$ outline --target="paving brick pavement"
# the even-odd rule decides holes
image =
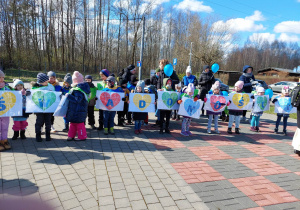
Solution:
[[[171,134],[159,135],[158,128],[150,125],[143,126],[143,134],[135,135],[133,131],[133,126],[117,127],[115,135],[104,136],[102,131],[88,129],[88,140],[83,142],[74,141],[66,142],[67,134],[62,132],[52,134],[53,141],[39,143],[35,141],[35,134],[34,130],[35,116],[31,115],[29,119],[29,126],[26,132],[28,139],[11,141],[13,149],[0,153],[0,199],[15,198],[40,198],[48,203],[55,209],[209,209],[300,209],[300,158],[293,154],[291,143],[292,137],[296,124],[295,120],[289,119],[288,136],[273,134],[276,116],[264,114],[261,121],[261,133],[252,133],[249,129],[249,124],[241,124],[241,135],[226,135],[227,123],[220,122],[220,135],[206,133],[207,119],[193,120],[191,126],[192,136],[184,137],[180,136],[181,122],[171,121]],[[62,118],[55,118],[55,126],[59,131],[64,127]],[[151,113],[149,117],[150,124],[156,121]],[[12,136],[11,128],[8,135]],[[96,122],[98,113],[96,112]]]

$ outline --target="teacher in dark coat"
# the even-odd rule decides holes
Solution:
[[[215,79],[213,73],[210,69],[210,67],[209,65],[205,65],[204,67],[203,65],[203,71],[199,78],[198,85],[199,83],[200,93],[200,98],[203,102],[206,96],[214,83],[215,83]],[[202,111],[202,115],[204,115],[204,108],[203,110],[204,105],[203,104]]]
[[[161,71],[160,70],[160,75],[157,82],[157,90],[162,89],[163,85],[163,82],[164,78],[169,78],[172,80],[172,89],[175,90],[175,84],[178,84],[179,83],[179,79],[175,71],[173,71],[172,75],[169,77],[164,73],[164,68],[168,63],[169,65],[169,61],[167,59],[163,59],[159,61],[159,67]]]

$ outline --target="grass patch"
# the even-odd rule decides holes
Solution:
[[[273,112],[275,112],[275,106],[273,105],[271,105],[269,110],[264,112],[265,113],[276,115],[278,114]],[[291,115],[290,113],[290,118],[295,119],[297,119],[297,113],[292,113]]]

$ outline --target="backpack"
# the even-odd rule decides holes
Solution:
[[[290,97],[291,95],[291,103],[293,107],[299,107],[300,105],[300,84],[298,84],[291,92]]]

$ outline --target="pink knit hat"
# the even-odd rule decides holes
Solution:
[[[81,74],[77,71],[75,71],[72,76],[73,85],[78,85],[76,84],[83,83],[84,82],[84,78],[82,74]]]
[[[289,93],[289,86],[284,86],[282,89],[282,93],[285,94],[285,93]]]
[[[238,81],[235,83],[235,87],[240,87],[238,88],[242,89],[244,85],[244,82],[242,81]]]
[[[194,92],[194,84],[193,83],[189,83],[187,89],[186,88],[186,93],[192,92],[193,94]]]

